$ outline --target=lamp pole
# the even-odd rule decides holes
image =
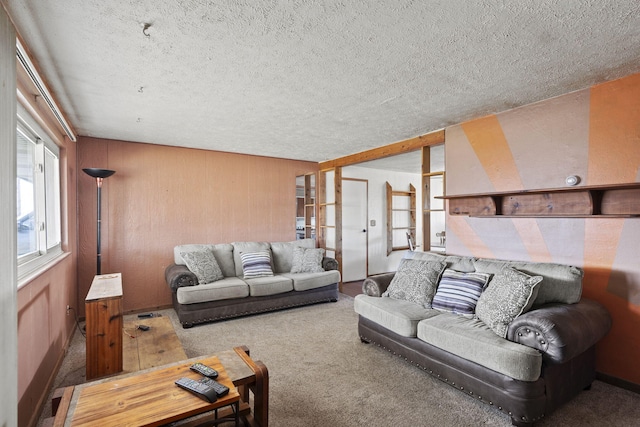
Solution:
[[[106,169],[94,168],[86,168],[82,170],[90,176],[94,177],[96,179],[97,191],[97,275],[101,275],[101,190],[104,179],[114,174],[115,171]]]

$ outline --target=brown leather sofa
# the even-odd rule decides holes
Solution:
[[[414,252],[408,252],[408,258],[444,260],[449,268],[459,271],[475,271],[478,267],[491,271],[508,264],[531,274],[548,275],[541,283],[547,283],[539,304],[517,317],[509,324],[506,338],[499,337],[476,318],[465,319],[454,314],[413,307],[412,303],[381,296],[387,289],[395,273],[384,274],[367,278],[363,284],[363,294],[355,298],[354,307],[359,316],[358,329],[361,340],[365,343],[372,343],[406,360],[453,387],[507,414],[516,426],[532,425],[590,386],[596,375],[595,362],[595,345],[611,328],[611,316],[600,303],[581,298],[582,269],[558,264],[502,261]],[[533,369],[527,370],[520,379],[512,377],[510,362],[518,363],[519,352],[532,361]],[[417,334],[401,328],[402,321],[418,330]],[[430,341],[428,333],[440,335],[437,346]],[[554,287],[564,287],[559,296],[554,294]],[[570,303],[552,301],[569,297]]]
[[[320,271],[304,272],[291,272],[294,248],[314,249],[316,242],[312,239],[303,239],[290,242],[238,242],[212,245],[200,244],[179,245],[174,248],[174,262],[165,269],[165,279],[172,292],[173,306],[183,327],[188,328],[198,324],[284,309],[325,302],[333,302],[338,301],[340,276],[337,261],[328,257],[322,258]],[[185,264],[182,255],[185,251],[200,251],[209,249],[215,258],[223,277],[210,283],[200,284],[197,276]],[[273,275],[268,277],[244,278],[240,253],[266,251],[270,254]]]

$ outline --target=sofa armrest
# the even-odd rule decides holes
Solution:
[[[179,287],[188,286],[194,286],[198,284],[197,276],[193,273],[184,265],[170,264],[165,271],[165,279],[167,283],[173,292],[176,292]]]
[[[333,258],[329,257],[323,257],[322,264],[323,269],[326,271],[334,270],[338,270],[339,266],[337,260]]]
[[[591,347],[607,334],[611,327],[612,322],[610,314],[602,305],[592,300],[583,299],[575,304],[547,304],[523,314],[515,319],[509,326],[506,339],[540,350],[543,355],[543,359],[555,363],[563,363],[582,353]]]
[[[395,272],[390,272],[377,275],[370,276],[366,278],[363,282],[362,289],[364,294],[371,296],[380,297],[387,289],[389,285],[395,274]]]

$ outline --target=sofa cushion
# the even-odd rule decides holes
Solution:
[[[324,257],[325,249],[321,248],[309,248],[295,247],[293,250],[293,256],[291,273],[316,273],[323,272],[322,261]]]
[[[293,249],[296,247],[311,248],[316,248],[316,243],[315,239],[301,239],[289,242],[274,242],[270,243],[272,254],[272,259],[274,267],[274,273],[289,273],[292,267],[293,253]]]
[[[237,298],[243,298],[249,296],[249,286],[241,279],[234,277],[228,277],[212,283],[189,287],[179,287],[176,292],[177,301],[181,304],[192,304],[204,302]]]
[[[187,244],[183,245],[178,245],[174,247],[174,263],[178,265],[187,265],[183,258],[181,254],[183,252],[201,251],[204,250],[211,249],[212,245],[208,244]]]
[[[446,255],[438,253],[430,252],[409,251],[403,256],[407,259],[412,259],[443,262],[447,263],[447,268],[462,272],[474,272],[475,270],[474,262],[475,258],[466,256]]]
[[[478,259],[474,262],[476,271],[492,274],[496,274],[506,266],[512,267],[527,274],[534,276],[542,276],[543,280],[539,287],[537,296],[533,305],[539,305],[554,302],[571,304],[576,303],[580,300],[582,291],[582,279],[584,274],[583,270],[577,267],[553,263],[543,263],[520,261],[511,261],[488,259]]]
[[[481,321],[477,319],[471,319],[448,313],[442,313],[441,315],[420,321],[417,326],[417,337],[422,340],[441,349],[515,379],[523,381],[536,381],[541,375],[542,356],[539,351],[521,344],[514,343],[498,336]]]
[[[243,270],[241,257],[241,253],[258,252],[266,251],[270,251],[270,244],[267,242],[232,242],[233,250],[233,255],[235,267],[235,276],[241,278],[243,277]]]
[[[340,282],[340,273],[336,270],[324,271],[317,273],[284,273],[281,275],[293,279],[293,286],[296,291],[303,291],[323,287],[332,284]]]
[[[180,253],[188,269],[195,274],[198,279],[199,284],[204,284],[213,282],[221,279],[224,277],[211,249],[202,249],[204,250],[184,251]]]
[[[261,251],[259,252],[243,252],[240,254],[243,271],[243,278],[245,279],[274,276],[272,269],[270,251]]]
[[[484,273],[466,273],[460,272],[450,269],[446,269],[443,273],[432,303],[432,308],[447,312],[453,313],[468,317],[473,317],[478,299],[479,299],[491,276]]]
[[[402,336],[409,337],[416,337],[418,323],[422,320],[441,314],[439,311],[425,308],[422,306],[408,301],[389,298],[374,297],[362,294],[358,294],[354,300],[354,309],[359,315],[372,321]]]
[[[444,262],[420,260],[408,259],[402,259],[397,271],[387,289],[381,296],[404,300],[418,304],[426,308],[430,308],[440,277],[446,266]]]
[[[226,243],[224,244],[217,244],[213,245],[209,244],[193,244],[179,245],[174,247],[174,263],[178,265],[186,265],[180,253],[184,251],[189,251],[207,249],[211,249],[222,272],[225,277],[233,277],[237,275],[236,273],[235,264],[233,257],[233,245]]]
[[[506,337],[509,324],[518,316],[530,308],[536,296],[537,287],[542,280],[542,276],[530,276],[510,267],[506,267],[493,277],[487,288],[481,295],[476,308],[476,316],[502,338]]]
[[[244,279],[249,287],[249,292],[251,296],[262,296],[273,295],[293,291],[293,281],[289,278],[282,275],[277,275],[275,276]]]
[[[235,262],[233,255],[233,245],[226,243],[218,244],[212,245],[212,250],[224,276],[227,277],[232,277],[236,276]]]

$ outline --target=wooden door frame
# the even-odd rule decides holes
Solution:
[[[338,270],[342,278],[342,182],[342,167],[333,167],[319,170],[316,190],[318,215],[316,221],[316,231],[318,246],[323,248],[327,251],[331,250],[335,253],[334,257],[338,263]],[[326,174],[334,171],[334,202],[327,204]],[[335,236],[335,248],[327,247],[326,234],[328,228],[334,228]],[[327,226],[327,217],[326,208],[331,205],[335,206],[334,212],[335,218],[334,226]],[[339,281],[339,292],[342,292],[342,279]]]
[[[381,147],[323,162],[319,162],[319,171],[318,188],[322,187],[324,192],[326,183],[323,178],[323,171],[336,170],[336,178],[339,170],[341,178],[341,168],[346,166],[355,165],[367,161],[374,160],[414,151],[423,150],[421,148],[445,143],[445,130],[441,129],[430,133]],[[341,229],[342,216],[341,195],[341,188],[337,188],[339,184],[342,180],[335,179],[336,203],[340,194],[340,205],[336,204],[336,228],[339,220]],[[340,240],[336,232],[336,259],[339,264],[339,270],[342,276],[342,237],[340,232]],[[324,247],[319,237],[319,247]],[[342,282],[340,282],[340,291],[342,291]],[[320,221],[320,215],[319,214],[316,221]],[[422,167],[424,172],[425,165],[423,163]],[[425,183],[423,177],[423,189]]]

